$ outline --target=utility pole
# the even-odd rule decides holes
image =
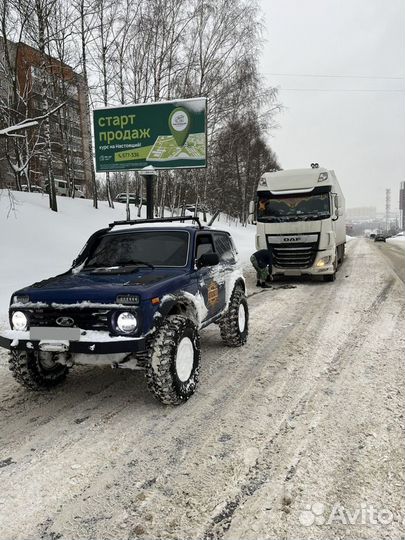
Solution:
[[[387,188],[386,191],[386,200],[385,215],[385,219],[386,223],[385,224],[386,232],[388,232],[389,228],[389,224],[391,209],[391,189]]]
[[[401,230],[405,230],[405,183],[403,180],[400,185],[399,201],[400,219],[400,223],[399,225]]]

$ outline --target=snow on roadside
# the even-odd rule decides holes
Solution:
[[[391,243],[404,249],[405,249],[405,236],[402,234],[398,234],[398,235],[386,239],[386,242]]]
[[[90,199],[72,199],[58,196],[58,213],[51,212],[48,205],[48,196],[39,193],[11,192],[15,200],[15,209],[10,211],[10,202],[7,190],[0,190],[0,250],[2,255],[0,266],[0,327],[8,328],[8,307],[11,294],[16,290],[40,280],[62,273],[68,269],[90,235],[98,229],[103,228],[113,221],[126,219],[125,204],[116,202],[114,209],[109,208],[107,202],[99,202],[99,210],[94,209]],[[255,248],[255,226],[244,227],[230,221],[224,215],[213,224],[217,228],[230,231],[240,255],[242,264],[246,264]],[[135,211],[131,209],[132,213],[131,218],[136,219]]]

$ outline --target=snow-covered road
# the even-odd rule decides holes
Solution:
[[[283,538],[399,538],[403,532],[403,492],[404,470],[403,421],[404,285],[381,252],[367,239],[355,239],[347,245],[347,258],[334,284],[295,280],[276,283],[271,291],[250,290],[251,330],[248,345],[239,350],[223,348],[216,326],[202,332],[202,371],[199,392],[181,408],[162,407],[148,394],[142,373],[84,367],[73,370],[64,386],[47,394],[30,393],[16,385],[5,366],[6,355],[0,352],[0,538],[87,539],[167,538],[246,539]],[[370,506],[393,513],[392,519],[362,520],[359,512]],[[331,511],[339,502],[356,522],[344,525],[344,514],[328,526]]]
[[[391,266],[394,271],[403,282],[405,282],[405,240],[388,239],[386,243],[379,242],[374,244],[375,248],[380,250],[384,254]]]

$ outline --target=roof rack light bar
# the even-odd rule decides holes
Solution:
[[[145,219],[129,220],[115,221],[109,224],[109,229],[119,225],[132,225],[152,223],[165,223],[176,222],[193,221],[197,223],[199,230],[203,228],[198,217],[192,216],[185,216],[181,217],[162,218],[150,219]]]

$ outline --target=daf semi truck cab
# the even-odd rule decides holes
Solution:
[[[337,269],[344,259],[346,235],[345,218],[345,202],[343,194],[334,171],[312,165],[311,168],[279,171],[264,173],[260,179],[257,191],[256,203],[251,204],[257,224],[256,249],[270,249],[273,257],[273,275],[297,276],[301,275],[322,276],[323,281],[334,281]]]

